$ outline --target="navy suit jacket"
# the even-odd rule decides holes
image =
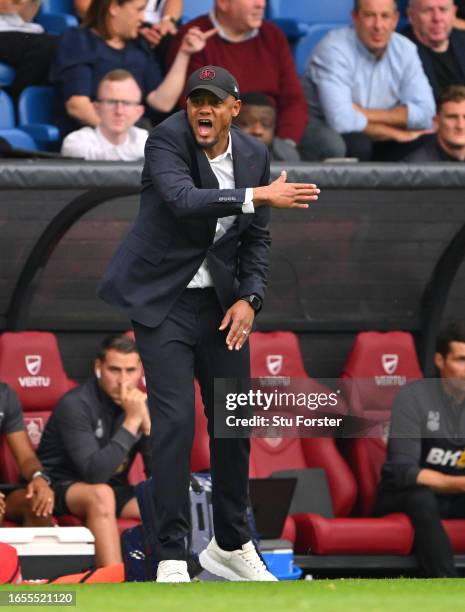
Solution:
[[[438,100],[441,92],[438,80],[434,70],[434,66],[431,58],[429,49],[417,40],[413,32],[412,26],[402,30],[402,34],[409,38],[413,42],[417,45],[418,52],[425,72],[432,88],[436,100]],[[450,36],[450,44],[456,59],[460,67],[462,74],[462,78],[461,82],[452,84],[465,85],[465,32],[457,29],[452,29]]]
[[[99,296],[110,304],[117,307],[129,318],[149,327],[155,327],[161,323],[195,274],[205,257],[223,310],[229,308],[238,297],[255,293],[263,299],[265,290],[271,240],[268,228],[270,212],[268,207],[260,207],[252,214],[242,214],[242,205],[245,199],[245,188],[269,184],[269,155],[267,149],[261,142],[231,126],[233,163],[236,189],[220,189],[205,153],[196,143],[185,112],[181,110],[156,127],[148,138],[145,151],[145,163],[142,175],[142,189],[139,213],[134,225],[111,261],[98,290]],[[218,217],[238,215],[236,222],[217,242],[213,242]]]

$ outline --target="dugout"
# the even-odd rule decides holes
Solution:
[[[313,165],[303,164],[287,167],[289,180],[316,182],[322,190],[320,200],[305,211],[273,211],[271,227],[273,241],[269,289],[265,306],[257,321],[258,330],[290,330],[298,333],[307,371],[314,378],[337,378],[357,331],[403,329],[414,333],[425,375],[431,375],[430,363],[437,329],[443,319],[464,316],[465,292],[463,259],[465,252],[464,164],[382,165],[342,163]],[[66,161],[3,161],[0,170],[0,331],[32,329],[56,332],[67,372],[73,379],[82,380],[88,375],[98,343],[104,333],[128,329],[130,324],[97,298],[94,291],[107,263],[137,213],[141,165],[130,163],[97,163]],[[308,572],[341,575],[341,570],[381,574],[415,571],[414,557],[357,556],[355,564],[343,556],[309,556],[296,559]],[[465,555],[455,558],[458,567],[465,568]],[[273,164],[272,174],[276,177],[283,166]]]
[[[465,250],[465,168],[462,163],[415,165],[338,163],[287,166],[289,180],[317,182],[322,191],[319,201],[305,211],[272,211],[272,256],[266,304],[256,323],[259,330],[289,329],[298,333],[308,373],[315,377],[337,377],[357,331],[403,329],[415,334],[423,367],[430,362],[434,337],[441,319],[463,316],[465,303],[465,266],[461,266]],[[85,378],[102,333],[126,329],[129,324],[94,295],[103,270],[137,212],[141,165],[136,163],[29,161],[2,160],[0,171],[0,330],[38,329],[57,332],[68,375],[79,380]],[[277,176],[283,165],[272,165],[272,176]]]

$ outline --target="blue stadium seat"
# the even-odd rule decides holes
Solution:
[[[9,95],[0,89],[0,136],[9,142],[13,148],[19,148],[36,150],[37,147],[32,138],[32,137],[20,129],[16,128],[14,105]]]
[[[15,76],[15,71],[10,65],[0,62],[0,87],[10,86],[13,81]]]
[[[47,2],[44,2],[34,20],[41,25],[42,25],[46,32],[58,35],[73,27],[78,27],[79,23],[78,19],[73,13],[55,12],[50,11],[44,6]],[[48,0],[51,7],[62,3],[58,0]]]
[[[74,5],[73,0],[42,0],[42,4],[41,6],[44,13],[48,13],[65,14],[75,15]]]
[[[183,5],[183,16],[182,20],[184,24],[185,23],[201,15],[208,14],[213,6],[213,0],[184,0]]]
[[[335,22],[345,24],[350,23],[353,6],[353,0],[269,0],[268,5],[268,16],[272,19],[291,19],[309,24],[324,22]]]
[[[309,57],[314,48],[325,35],[329,31],[336,28],[341,27],[341,23],[322,23],[308,26],[308,30],[304,37],[300,38],[292,47],[292,49],[297,71],[299,77],[303,76]]]
[[[8,129],[16,127],[16,122],[14,106],[11,97],[4,91],[0,90],[0,129]]]
[[[31,86],[24,89],[21,94],[18,103],[19,123],[19,127],[30,135],[36,142],[39,149],[43,150],[51,148],[53,144],[59,142],[60,138],[59,129],[53,123],[53,107],[55,92],[54,87],[40,86]]]
[[[0,129],[0,137],[7,141],[12,147],[16,149],[37,150],[37,146],[32,137],[28,134],[24,132],[21,129],[14,128],[10,129]]]
[[[309,30],[309,26],[322,23],[333,23],[341,25],[351,23],[351,14],[353,7],[353,0],[320,0],[316,1],[302,0],[269,0],[267,7],[267,17],[283,30],[292,45],[297,40],[305,36]]]

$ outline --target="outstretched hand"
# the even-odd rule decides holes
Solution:
[[[279,208],[283,209],[294,208],[301,208],[305,209],[309,207],[309,203],[318,199],[318,195],[320,191],[315,184],[295,183],[287,183],[287,172],[283,170],[278,178],[267,186],[253,188],[253,201],[255,207],[267,205],[273,208]]]

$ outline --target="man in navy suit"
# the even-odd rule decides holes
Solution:
[[[157,532],[156,553],[158,561],[157,582],[188,582],[185,541],[190,529],[189,483],[191,450],[194,432],[194,375],[199,380],[208,421],[213,487],[212,497],[215,537],[199,558],[204,568],[230,580],[274,580],[262,562],[251,541],[247,523],[249,439],[219,439],[214,436],[213,409],[213,382],[215,378],[248,378],[250,371],[248,340],[256,312],[260,310],[265,291],[270,245],[268,226],[270,208],[306,208],[319,192],[315,185],[287,183],[285,173],[269,185],[269,154],[263,143],[231,126],[232,119],[239,114],[241,105],[237,81],[226,69],[207,65],[192,74],[187,83],[187,110],[175,114],[153,129],[147,142],[139,217],[112,260],[98,292],[102,298],[121,309],[132,321],[146,376],[153,435],[152,460]]]

